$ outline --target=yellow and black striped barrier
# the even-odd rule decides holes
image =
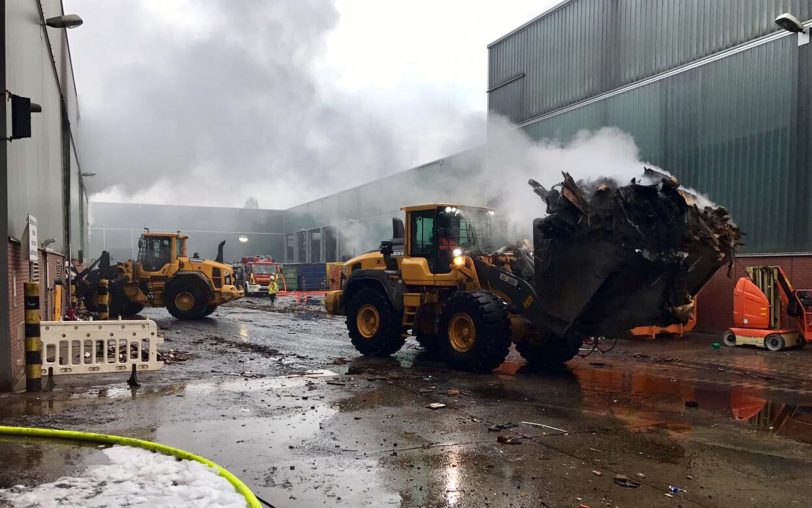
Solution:
[[[71,280],[69,284],[70,286],[70,307],[74,309],[79,309],[79,302],[77,290],[77,286],[75,282]]]
[[[26,389],[29,392],[38,392],[42,391],[41,375],[42,365],[42,343],[40,337],[40,305],[39,284],[35,282],[24,283],[25,336],[25,357]]]
[[[109,320],[109,294],[108,279],[100,279],[95,301],[98,314],[98,319],[103,320]]]

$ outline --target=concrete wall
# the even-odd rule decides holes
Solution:
[[[90,228],[90,259],[96,259],[102,250],[108,250],[115,261],[123,261],[137,257],[137,242],[145,227],[153,231],[180,231],[189,236],[189,255],[197,252],[203,257],[212,258],[216,256],[218,243],[225,239],[224,259],[228,261],[251,255],[268,255],[281,260],[284,255],[284,216],[283,211],[193,206],[157,205],[93,202],[91,206],[92,224]],[[243,243],[238,240],[242,234],[249,240]]]

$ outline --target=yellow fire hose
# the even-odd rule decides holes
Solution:
[[[47,438],[82,441],[106,444],[113,444],[137,447],[187,460],[193,460],[213,468],[218,474],[224,478],[245,498],[247,505],[251,508],[256,508],[261,506],[257,497],[240,479],[221,466],[203,457],[191,453],[181,449],[154,442],[138,439],[114,435],[76,431],[40,428],[0,426],[0,435]]]

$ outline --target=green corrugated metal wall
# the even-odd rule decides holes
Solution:
[[[812,17],[812,0],[574,0],[489,46],[489,90],[522,74],[526,76],[489,93],[489,108],[506,116],[517,123],[724,50],[777,30],[773,20],[779,14],[790,11],[803,20]]]
[[[633,135],[641,151],[641,158],[672,172],[687,185],[697,189],[728,208],[737,222],[747,234],[745,252],[812,252],[812,228],[809,223],[812,212],[810,204],[810,164],[798,151],[810,142],[800,132],[809,132],[810,115],[798,115],[799,91],[807,106],[809,102],[808,84],[799,80],[798,69],[810,66],[810,45],[798,49],[795,37],[788,36],[695,68],[528,125],[525,130],[531,137],[567,139],[579,130],[615,126]]]

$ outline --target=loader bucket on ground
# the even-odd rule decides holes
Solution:
[[[687,322],[693,308],[695,295],[721,266],[731,263],[740,234],[723,208],[710,205],[701,207],[696,204],[697,197],[683,191],[672,177],[648,170],[643,182],[620,186],[611,181],[576,183],[567,173],[560,190],[547,190],[531,181],[548,206],[548,217],[534,221],[535,286],[542,315],[532,318],[557,334],[610,335],[644,325],[666,326]]]

